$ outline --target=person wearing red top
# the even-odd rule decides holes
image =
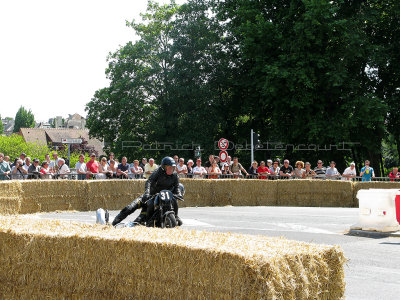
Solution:
[[[268,176],[271,172],[268,167],[265,166],[265,162],[261,160],[260,165],[257,169],[257,173],[259,174],[259,179],[267,179],[267,174]]]
[[[99,162],[95,160],[96,156],[93,152],[90,156],[91,158],[91,160],[90,161],[86,163],[87,170],[89,174],[87,177],[88,179],[94,174],[100,173],[99,172]]]
[[[398,168],[396,167],[394,167],[392,171],[389,173],[389,177],[392,178],[389,180],[394,181],[398,181],[399,178],[400,180],[400,173],[398,172]]]

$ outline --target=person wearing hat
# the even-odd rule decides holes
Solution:
[[[207,170],[203,167],[201,165],[201,158],[198,158],[196,161],[196,167],[193,168],[193,178],[202,178],[207,174]]]
[[[355,164],[356,163],[352,162],[349,167],[345,169],[342,175],[342,178],[340,178],[344,181],[351,181],[353,177],[354,178],[356,177],[356,173]]]
[[[194,163],[192,159],[189,159],[187,163],[187,176],[188,178],[192,178],[193,176],[193,165]]]
[[[40,171],[40,163],[39,159],[35,158],[33,161],[33,164],[30,165],[28,171],[28,179],[39,179]]]

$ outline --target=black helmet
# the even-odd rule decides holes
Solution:
[[[176,167],[176,163],[174,159],[170,157],[164,157],[161,162],[161,166],[163,170],[165,170],[165,166],[171,166]]]

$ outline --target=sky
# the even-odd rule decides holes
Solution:
[[[86,104],[91,100],[96,90],[108,86],[108,81],[105,75],[105,70],[107,66],[106,58],[110,52],[114,52],[118,47],[136,39],[133,29],[126,27],[126,21],[140,20],[140,13],[146,12],[147,0],[115,0],[111,1],[99,0],[71,0],[67,1],[51,0],[17,0],[15,1],[0,1],[0,114],[2,118],[7,117],[15,118],[16,113],[21,105],[33,112],[36,121],[46,121],[50,118],[57,116],[66,117],[70,114],[78,113],[83,116],[87,116],[84,110]],[[161,4],[169,1],[159,0]],[[185,1],[176,1],[180,3]]]

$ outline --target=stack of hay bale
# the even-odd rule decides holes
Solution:
[[[17,214],[20,212],[22,199],[22,192],[21,181],[17,180],[13,180],[11,181],[0,181],[0,214]]]
[[[277,205],[282,206],[292,206],[315,207],[353,207],[353,201],[352,182],[335,180],[304,180],[298,179],[296,180],[281,180],[277,181]]]
[[[23,194],[20,213],[24,214],[28,213],[43,212],[49,212],[59,210],[73,210],[84,211],[88,210],[87,201],[87,185],[85,181],[69,180],[26,180],[21,182]]]
[[[335,246],[319,245],[262,236],[251,236],[226,233],[191,231],[176,229],[165,230],[145,227],[128,228],[117,230],[106,226],[81,224],[51,220],[34,220],[0,216],[0,293],[5,299],[28,298],[107,298],[132,299],[156,298],[167,299],[339,299],[343,297],[345,287],[343,266],[345,259],[340,248]]]

